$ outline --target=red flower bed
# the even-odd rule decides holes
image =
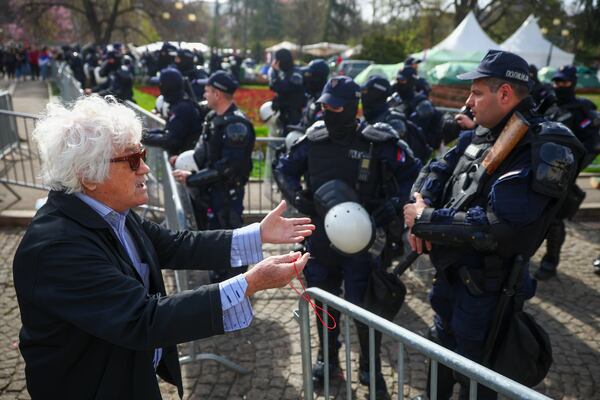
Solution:
[[[259,115],[259,109],[262,104],[272,99],[276,94],[266,87],[264,88],[247,88],[241,87],[234,93],[234,99],[239,108],[249,117],[254,124],[262,124]],[[137,89],[142,92],[157,97],[161,94],[158,86],[142,86]]]
[[[266,87],[264,89],[260,88],[244,88],[242,87],[237,90],[234,95],[234,99],[239,108],[248,116],[254,125],[260,125],[264,123],[260,119],[259,112],[260,106],[264,103],[272,99],[276,94]]]
[[[160,90],[158,86],[141,86],[137,88],[137,89],[142,92],[148,94],[152,96],[157,97],[160,95]]]

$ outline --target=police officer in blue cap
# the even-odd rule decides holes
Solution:
[[[427,248],[437,272],[429,297],[435,316],[430,339],[476,362],[483,362],[485,343],[508,272],[516,265],[517,255],[529,260],[543,240],[549,224],[561,205],[566,190],[575,178],[579,159],[583,153],[580,143],[564,125],[548,121],[532,112],[534,104],[529,96],[530,84],[528,64],[520,57],[509,52],[490,50],[475,71],[457,76],[463,80],[472,80],[470,95],[466,103],[472,109],[478,128],[461,133],[457,145],[440,158],[432,160],[422,170],[413,188],[414,202],[404,207],[405,222],[410,229],[409,240],[412,248],[419,253]],[[469,380],[439,364],[437,397],[443,399],[451,398],[456,380],[460,383],[461,399],[468,396]],[[519,288],[515,298],[520,302],[533,296],[536,287],[526,268],[521,268]],[[490,175],[483,161],[497,143],[494,151],[505,150],[509,154],[504,158],[493,158],[500,165]],[[478,399],[496,399],[496,393],[483,386],[478,386]],[[506,127],[503,138],[512,137],[514,146],[504,147],[507,143],[497,140]],[[518,129],[525,136],[513,135]]]
[[[177,155],[186,150],[193,149],[199,137],[204,116],[197,104],[186,95],[184,89],[184,79],[181,73],[175,68],[166,68],[161,71],[159,79],[159,88],[164,99],[169,105],[166,125],[164,129],[153,129],[146,132],[142,139],[142,143],[149,146],[156,146],[167,150],[170,156]]]
[[[302,110],[306,103],[302,74],[298,68],[294,66],[294,62],[292,54],[288,49],[279,49],[274,54],[274,58],[272,62],[268,73],[269,81],[269,88],[277,94],[273,100],[273,109],[280,112],[280,122],[283,129],[283,136],[287,135],[290,130],[289,126],[299,124],[302,116]]]
[[[216,71],[204,82],[205,90],[204,96],[211,111],[206,116],[201,137],[194,150],[193,158],[196,165],[196,170],[186,170],[178,169],[172,172],[177,181],[187,186],[190,191],[197,223],[200,229],[234,229],[242,226],[243,201],[245,185],[248,181],[252,167],[251,156],[255,140],[255,133],[252,123],[235,105],[233,96],[239,85],[232,76],[224,71]],[[212,284],[219,282],[246,271],[247,266],[223,271],[210,271],[209,276]]]
[[[406,67],[410,67],[414,69],[417,75],[415,85],[415,90],[418,94],[422,94],[428,96],[431,91],[431,87],[425,78],[418,76],[418,71],[419,65],[423,60],[413,57],[409,57],[405,60],[404,65]]]
[[[301,126],[305,128],[309,127],[317,121],[322,119],[323,113],[321,106],[317,101],[321,94],[329,76],[330,69],[327,63],[322,59],[314,59],[305,67],[301,69],[301,72],[305,89],[307,101],[302,114],[301,122]]]
[[[587,152],[579,167],[579,172],[590,164],[600,152],[600,138],[599,134],[600,122],[600,116],[597,112],[595,104],[588,99],[576,97],[575,92],[577,81],[577,72],[575,67],[567,65],[559,68],[553,77],[552,82],[556,99],[556,106],[548,108],[545,114],[548,118],[565,124],[582,143]],[[560,260],[560,251],[566,237],[564,220],[572,218],[585,198],[585,192],[574,183],[568,190],[567,199],[548,230],[546,245],[546,253],[543,257],[539,268],[534,275],[537,280],[546,280],[555,276]]]
[[[388,80],[381,76],[376,75],[369,78],[367,82],[361,87],[361,100],[363,108],[363,113],[365,122],[372,125],[380,122],[387,123],[395,129],[401,139],[406,142],[416,157],[420,159],[424,164],[429,158],[432,151],[428,145],[421,129],[411,121],[407,120],[404,114],[396,110],[390,109],[387,99],[391,92],[391,86]]]
[[[443,114],[437,110],[425,94],[416,92],[416,86],[418,77],[416,72],[411,66],[406,66],[398,72],[395,83],[392,87],[393,95],[389,98],[388,102],[391,108],[403,113],[411,121],[421,128],[429,146],[433,149],[439,148],[443,138]]]
[[[402,204],[408,199],[409,189],[421,165],[418,159],[413,158],[412,152],[389,125],[380,123],[373,126],[359,123],[356,117],[360,96],[360,87],[348,76],[330,78],[318,100],[324,111],[323,120],[312,125],[304,136],[295,143],[287,155],[279,159],[273,170],[274,177],[285,198],[289,201],[302,213],[310,216],[317,228],[306,245],[313,257],[305,272],[308,286],[321,288],[337,295],[342,294],[341,285],[344,284],[344,295],[347,300],[358,305],[362,304],[371,270],[378,268],[380,260],[375,252],[373,257],[367,250],[350,255],[341,251],[336,251],[325,231],[322,199],[333,198],[347,192],[348,197],[339,200],[359,202],[371,216],[376,229],[384,229],[391,223],[398,220]],[[368,329],[364,325],[357,323],[361,351],[360,364],[360,383],[369,385]],[[338,328],[329,333],[330,377],[337,377],[340,373],[338,351],[340,345],[338,340],[339,332]],[[376,337],[376,398],[381,399],[389,398],[386,385],[381,372],[381,361],[379,355],[381,336]],[[313,370],[313,382],[318,386],[323,384],[325,368],[321,341],[317,364]],[[302,188],[301,179],[305,175],[306,188]],[[339,313],[332,310],[333,317],[338,319]]]

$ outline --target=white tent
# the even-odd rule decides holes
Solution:
[[[196,49],[201,52],[206,53],[210,51],[210,47],[205,44],[198,42],[168,42],[169,43],[177,48],[192,50]],[[166,42],[160,41],[157,42],[141,46],[135,48],[140,54],[146,51],[153,52],[161,49],[164,43],[168,43]]]
[[[479,62],[489,49],[498,49],[501,47],[491,39],[483,30],[477,21],[472,10],[455,29],[442,41],[433,47],[411,56],[424,60],[421,68],[428,70],[436,65],[448,62]]]
[[[298,45],[294,43],[288,41],[284,41],[279,43],[265,49],[268,52],[274,52],[281,49],[287,49],[293,52],[295,52],[300,51],[301,47]]]
[[[528,63],[533,64],[540,68],[544,66],[559,67],[563,65],[572,64],[574,58],[574,54],[569,53],[555,46],[549,41],[543,37],[536,18],[531,14],[514,34],[501,44],[502,49],[519,55],[525,59]]]
[[[305,53],[320,57],[328,57],[335,54],[338,54],[349,49],[348,45],[326,42],[320,42],[314,44],[302,46],[302,51]]]

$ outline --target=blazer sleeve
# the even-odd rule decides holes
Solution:
[[[15,268],[21,268],[19,276],[27,275],[31,285],[24,301],[32,301],[36,307],[60,320],[67,321],[85,332],[119,346],[139,351],[163,347],[223,333],[222,312],[218,284],[210,285],[168,296],[159,294],[147,295],[143,286],[139,281],[120,270],[111,249],[96,240],[91,236],[83,235],[54,241],[37,247],[37,251],[16,261]]]
[[[232,230],[196,231],[170,231],[153,222],[140,219],[143,231],[150,240],[159,261],[160,268],[177,269],[218,269],[231,267],[231,252]]]

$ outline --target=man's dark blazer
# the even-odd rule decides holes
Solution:
[[[114,232],[99,214],[75,196],[52,190],[47,202],[34,217],[17,250],[13,263],[14,281],[23,324],[20,334],[20,349],[26,364],[27,388],[33,399],[161,399],[156,375],[177,386],[182,397],[182,381],[175,344],[223,333],[222,311],[218,284],[167,296],[160,269],[203,268],[229,267],[232,231],[190,232],[171,232],[154,223],[143,220],[131,210],[127,216],[126,225],[135,241],[142,261],[149,265],[150,275],[149,295]],[[163,347],[161,363],[155,373],[153,366],[154,349]]]

